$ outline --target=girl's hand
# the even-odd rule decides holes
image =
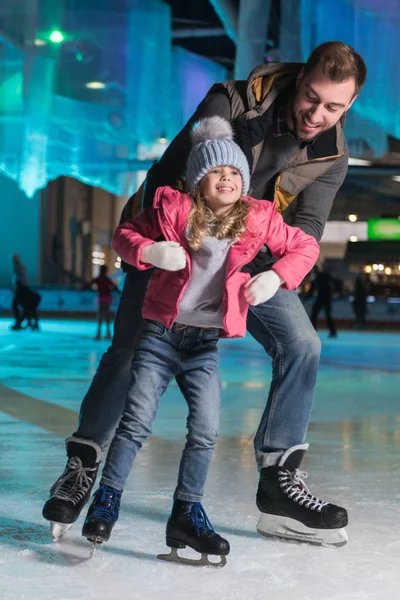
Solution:
[[[179,243],[170,241],[164,241],[160,242],[157,242],[151,245],[145,246],[142,250],[140,258],[142,262],[151,264],[155,267],[169,271],[177,271],[183,269],[186,264],[186,254],[184,248],[179,245]]]
[[[249,304],[254,306],[265,302],[274,296],[284,281],[275,271],[271,270],[269,271],[260,273],[249,280],[245,287],[245,298]]]

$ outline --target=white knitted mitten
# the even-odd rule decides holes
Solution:
[[[177,271],[183,269],[186,264],[186,254],[184,248],[179,245],[179,243],[170,241],[162,241],[143,247],[141,254],[141,262],[152,264],[155,267],[169,271]]]
[[[245,297],[249,304],[254,306],[265,302],[275,295],[282,283],[284,283],[283,279],[274,271],[270,270],[271,271],[263,272],[251,278],[245,287]]]

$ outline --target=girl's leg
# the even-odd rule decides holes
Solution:
[[[118,490],[122,490],[124,486],[137,452],[151,433],[152,424],[156,414],[160,398],[174,376],[178,368],[179,357],[173,333],[162,325],[146,321],[143,327],[143,331],[134,357],[132,372],[132,382],[126,398],[123,414],[110,447],[102,474],[101,484],[107,485]]]
[[[186,444],[181,459],[177,486],[173,498],[189,502],[200,502],[203,495],[203,490],[212,456],[218,432],[221,395],[221,387],[217,352],[218,330],[214,329],[201,330],[198,346],[184,356],[182,370],[176,377],[177,382],[187,402],[189,409],[187,424],[188,431]]]
[[[209,329],[199,332],[197,346],[192,347],[182,358],[183,367],[176,379],[188,403],[189,415],[187,420],[188,434],[180,465],[177,487],[175,491],[173,508],[166,529],[166,544],[172,549],[170,555],[160,555],[159,558],[180,562],[213,566],[223,566],[226,561],[224,557],[230,552],[229,542],[215,531],[204,509],[200,503],[217,435],[220,404],[220,382],[216,346],[218,339],[218,330]],[[185,547],[187,545],[203,555],[199,561],[179,557],[176,549]],[[221,555],[220,563],[210,563],[204,554]]]

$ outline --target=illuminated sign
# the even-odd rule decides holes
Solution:
[[[368,219],[368,240],[400,240],[400,219],[394,218],[388,218],[384,219]]]

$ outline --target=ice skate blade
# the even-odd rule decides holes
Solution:
[[[224,567],[226,564],[226,556],[222,555],[220,557],[220,561],[215,563],[210,561],[206,553],[202,553],[200,559],[192,559],[179,556],[177,552],[177,548],[171,548],[170,554],[161,554],[157,555],[157,558],[164,561],[193,566],[220,568]]]
[[[72,523],[68,524],[51,521],[50,524],[50,528],[53,542],[58,542],[62,536],[64,536],[67,531],[72,527]]]
[[[91,559],[95,556],[97,548],[100,545],[104,542],[103,538],[102,538],[98,536],[89,536],[91,537],[87,537],[87,540],[92,543],[91,544],[90,552],[89,557]]]
[[[348,537],[345,528],[333,529],[320,529],[310,528],[298,521],[286,517],[261,513],[257,526],[257,532],[261,535],[266,537],[270,536],[325,546],[341,547],[347,543]]]

